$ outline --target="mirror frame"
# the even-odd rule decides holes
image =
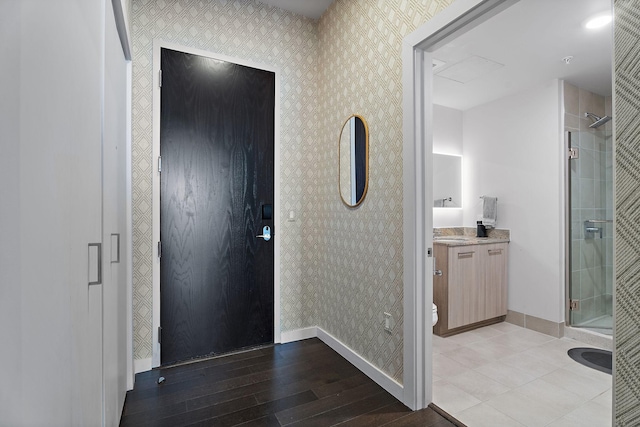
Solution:
[[[341,129],[338,141],[338,192],[343,203],[350,208],[356,208],[363,202],[368,192],[369,174],[369,131],[368,124],[364,117],[358,114],[351,114],[344,122]],[[341,176],[341,144],[342,136],[346,127],[346,124],[353,118],[357,118],[361,120],[364,126],[365,132],[365,180],[363,193],[359,200],[354,205],[345,200],[342,193],[340,180]]]

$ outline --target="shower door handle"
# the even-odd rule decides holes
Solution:
[[[597,219],[584,220],[584,228],[586,237],[593,238],[593,236],[589,237],[592,233],[599,233],[599,238],[603,238],[603,228],[604,224],[613,222],[613,220]]]

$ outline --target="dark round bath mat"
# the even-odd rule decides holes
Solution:
[[[604,350],[593,348],[574,348],[569,350],[568,349],[568,354],[572,359],[585,366],[610,374],[612,374],[612,351]]]

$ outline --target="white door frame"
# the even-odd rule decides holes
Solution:
[[[161,350],[158,341],[158,329],[160,325],[160,260],[157,255],[157,243],[160,239],[160,176],[157,161],[160,155],[160,97],[159,74],[161,64],[160,59],[161,48],[165,48],[187,53],[220,60],[275,73],[274,138],[274,206],[273,212],[275,232],[272,236],[274,251],[274,343],[281,343],[280,312],[280,235],[281,228],[280,215],[280,72],[279,68],[225,55],[154,39],[153,48],[153,139],[152,158],[154,163],[152,208],[153,216],[152,224],[153,230],[153,273],[152,286],[153,304],[152,313],[153,341],[151,367],[160,366],[161,357]]]
[[[422,409],[432,402],[432,345],[431,306],[433,298],[432,249],[433,233],[432,172],[433,120],[432,83],[433,78],[431,52],[460,35],[514,4],[520,0],[457,0],[444,10],[404,39],[402,49],[403,77],[403,161],[404,215],[403,219],[404,257],[404,369],[403,379],[404,404],[414,410]]]

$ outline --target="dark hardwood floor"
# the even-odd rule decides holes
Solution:
[[[127,393],[120,426],[306,426],[431,426],[435,427],[456,426],[432,409],[413,412],[384,390],[320,340],[313,339],[268,347],[168,368],[157,369],[136,375],[135,389]],[[165,382],[158,384],[158,377],[165,377]]]

